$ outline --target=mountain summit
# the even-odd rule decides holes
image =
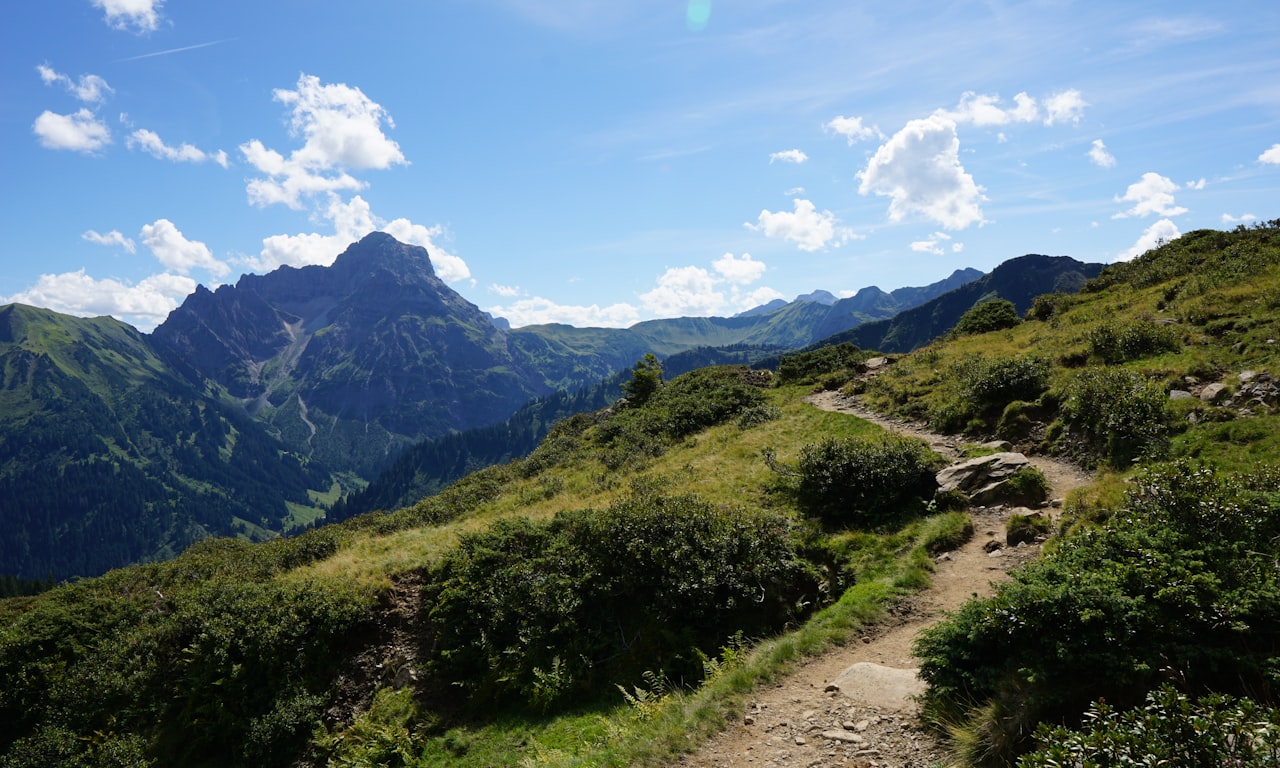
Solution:
[[[235,284],[195,293],[152,333],[156,343],[223,386],[258,418],[270,424],[292,448],[364,474],[411,442],[501,420],[525,402],[550,390],[538,375],[511,354],[506,335],[481,311],[437,278],[427,251],[378,231],[349,246],[330,266],[283,267],[265,275],[245,275]],[[323,430],[325,440],[314,439]]]

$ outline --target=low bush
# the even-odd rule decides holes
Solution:
[[[1140,320],[1118,326],[1109,322],[1096,326],[1088,332],[1087,337],[1090,352],[1106,364],[1115,364],[1136,360],[1166,352],[1177,352],[1181,347],[1181,339],[1173,328],[1147,320]]]
[[[1066,395],[1061,407],[1061,417],[1074,433],[1082,437],[1093,455],[1117,467],[1125,466],[1139,456],[1159,453],[1166,445],[1168,430],[1166,408],[1169,397],[1159,384],[1128,370],[1094,367],[1079,372],[1066,388]]]
[[[1033,466],[1025,466],[1015,472],[1006,479],[1000,493],[1000,497],[1005,503],[1027,505],[1040,504],[1046,500],[1051,489],[1048,480],[1041,470]]]
[[[811,383],[828,376],[839,375],[846,381],[862,369],[867,355],[854,345],[846,342],[786,356],[779,361],[776,381],[779,386],[790,384]]]
[[[1015,400],[1028,401],[1037,399],[1048,387],[1051,368],[1049,360],[1036,356],[1008,357],[984,357],[968,358],[955,365],[953,372],[959,383],[962,397],[985,406],[1003,406]]]
[[[998,712],[1001,719],[1032,729],[1037,722],[1076,722],[1090,702],[1102,698],[1121,709],[1141,704],[1146,693],[1173,676],[1188,690],[1240,694],[1276,689],[1275,659],[1280,653],[1280,575],[1274,565],[1280,554],[1280,487],[1273,476],[1230,477],[1184,463],[1145,472],[1132,486],[1123,506],[1098,527],[1085,527],[1062,539],[1045,557],[1022,568],[990,598],[972,601],[947,619],[922,633],[916,645],[922,677],[929,685],[925,707],[941,721],[971,721],[970,733],[1007,734],[997,723],[974,723],[974,711]],[[1004,746],[1003,761],[1031,747],[1028,729]]]
[[[802,447],[798,463],[797,496],[804,510],[830,524],[858,527],[874,526],[920,511],[938,487],[934,477],[942,462],[922,441],[891,434],[877,436],[829,439]]]
[[[447,691],[461,691],[473,708],[513,701],[530,710],[548,710],[642,682],[643,672],[660,670],[679,683],[699,680],[703,654],[711,654],[737,631],[752,636],[774,632],[797,615],[798,606],[815,600],[819,588],[815,570],[797,554],[801,536],[785,515],[721,509],[692,496],[637,495],[602,511],[590,510],[562,514],[545,524],[516,519],[500,522],[485,532],[468,535],[438,564],[425,591],[429,668],[432,679]]]
[[[1280,710],[1248,700],[1213,694],[1197,701],[1167,685],[1147,695],[1144,705],[1123,711],[1098,701],[1086,712],[1083,729],[1042,726],[1037,730],[1036,741],[1044,746],[1019,760],[1019,768],[1056,768],[1060,766],[1122,766],[1126,765],[1229,766],[1236,768],[1269,768],[1280,763]]]
[[[968,310],[953,327],[951,334],[954,337],[973,335],[1015,327],[1022,322],[1013,303],[999,298],[982,302]]]

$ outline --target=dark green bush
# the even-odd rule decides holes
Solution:
[[[1003,299],[996,298],[985,301],[974,306],[964,314],[952,329],[951,335],[955,337],[985,333],[1015,327],[1022,322],[1013,303]]]
[[[1036,740],[1043,747],[1019,760],[1020,768],[1094,767],[1139,765],[1156,766],[1231,766],[1235,768],[1266,768],[1280,764],[1280,710],[1259,705],[1254,701],[1213,694],[1196,701],[1166,685],[1148,694],[1143,706],[1121,711],[1099,701],[1090,707],[1081,730],[1044,726],[1037,729]]]
[[[53,590],[0,629],[0,765],[24,765],[25,755],[65,747],[73,751],[44,764],[109,765],[275,766],[291,764],[333,695],[332,683],[344,659],[344,643],[369,619],[374,597],[353,586],[287,583],[270,577],[278,564],[308,550],[322,539],[302,537],[256,548],[230,542],[210,542],[167,564],[119,570],[101,578]]]
[[[1051,364],[1047,359],[1035,356],[1017,357],[983,357],[971,358],[955,365],[953,372],[959,381],[962,397],[985,406],[1003,406],[1014,400],[1032,401],[1040,396],[1048,387]]]
[[[776,380],[778,385],[815,382],[821,377],[839,375],[846,381],[862,370],[866,354],[853,344],[845,342],[783,357],[779,363]]]
[[[696,682],[701,670],[700,652],[711,655],[735,632],[757,635],[773,632],[795,616],[801,599],[814,600],[818,583],[811,566],[798,556],[799,534],[784,515],[717,508],[693,496],[638,495],[602,511],[589,510],[559,515],[547,524],[518,520],[499,522],[486,532],[469,535],[436,567],[426,591],[429,668],[434,679],[452,691],[461,691],[473,707],[513,702],[534,710],[550,709],[641,682],[645,670],[663,670],[676,681]]]
[[[1178,333],[1173,328],[1147,320],[1140,320],[1118,326],[1109,322],[1096,326],[1088,332],[1087,337],[1090,352],[1106,364],[1117,364],[1167,352],[1177,352],[1181,347],[1181,341]]]
[[[1280,575],[1274,565],[1280,554],[1280,490],[1272,477],[1231,478],[1183,463],[1145,473],[1103,525],[1074,532],[1040,560],[1023,567],[990,598],[972,601],[921,636],[916,645],[922,676],[930,685],[925,702],[936,717],[966,719],[965,711],[986,706],[1014,723],[1076,722],[1090,702],[1101,698],[1118,707],[1138,706],[1147,692],[1172,676],[1189,690],[1240,694],[1273,690],[1279,681],[1275,660],[1280,653]],[[1014,749],[1030,747],[1025,738]]]
[[[935,475],[942,462],[922,441],[893,434],[886,434],[875,437],[834,438],[803,447],[799,456],[797,496],[804,509],[829,524],[852,526],[875,526],[920,510],[933,495],[937,487]]]
[[[1049,294],[1042,294],[1033,298],[1031,305],[1026,314],[1026,320],[1047,321],[1059,315],[1076,301],[1073,295],[1064,293],[1051,293]]]
[[[1082,436],[1093,454],[1117,467],[1123,467],[1140,455],[1156,453],[1166,445],[1168,431],[1166,408],[1168,395],[1159,384],[1128,370],[1096,367],[1079,372],[1068,385],[1060,413],[1063,421],[1078,435]]]

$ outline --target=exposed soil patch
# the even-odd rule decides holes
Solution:
[[[934,765],[946,759],[944,749],[920,721],[914,695],[922,690],[910,648],[919,633],[973,596],[992,595],[996,583],[1008,578],[1008,570],[1040,555],[1040,544],[1004,547],[1005,520],[1017,510],[1004,507],[970,509],[976,535],[960,549],[938,556],[931,586],[892,608],[887,620],[846,645],[811,660],[772,687],[758,690],[739,721],[675,764],[675,768],[728,768],[738,766],[789,768],[902,768]],[[936,452],[950,459],[959,459],[963,443],[956,438],[934,434],[915,425],[877,415],[835,392],[824,392],[807,398],[815,407],[853,414],[891,430],[926,440]],[[1053,499],[1090,482],[1089,474],[1069,463],[1044,457],[1029,457],[1050,482]]]

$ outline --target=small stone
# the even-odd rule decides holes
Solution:
[[[864,738],[859,735],[845,731],[824,731],[822,734],[823,738],[833,741],[850,744],[859,744],[864,742]]]
[[[828,692],[836,692],[840,691],[840,686],[834,683],[828,683],[823,691]]]
[[[995,549],[988,553],[988,558],[999,558],[1004,556],[1004,551],[1001,549]]]
[[[744,725],[753,725],[756,721],[753,715],[748,714],[744,718]]]
[[[802,736],[795,736],[794,739],[795,745],[802,746],[807,744],[807,740]]]
[[[854,726],[854,730],[861,732],[866,730],[871,724],[870,720],[864,719],[857,722]]]

